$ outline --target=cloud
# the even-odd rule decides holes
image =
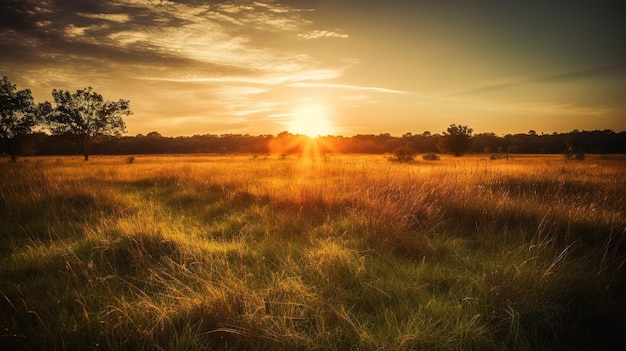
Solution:
[[[9,69],[16,60],[22,65],[36,66],[61,64],[69,60],[86,63],[91,60],[94,66],[80,65],[92,72],[106,71],[113,66],[129,74],[129,78],[158,74],[163,77],[177,79],[194,71],[196,75],[208,77],[238,76],[252,80],[262,80],[275,84],[321,75],[319,65],[308,55],[295,55],[283,49],[269,47],[257,38],[268,33],[297,33],[312,22],[301,16],[310,11],[273,2],[245,1],[227,1],[216,4],[208,4],[190,0],[169,1],[151,0],[113,0],[104,4],[97,2],[69,2],[65,0],[8,0],[0,6],[0,63],[0,69]],[[336,77],[337,73],[321,74],[327,77]],[[68,72],[78,67],[67,66]]]
[[[213,19],[239,26],[246,30],[250,29],[274,32],[289,31],[298,31],[304,26],[313,23],[303,17],[299,14],[310,10],[294,8],[272,2],[263,3],[261,2],[245,2],[242,4],[234,4],[229,2],[216,5],[208,14]]]
[[[82,13],[78,13],[78,15],[84,17],[92,19],[99,19],[120,23],[124,23],[129,22],[130,18],[128,14],[98,14]]]
[[[414,94],[410,92],[378,87],[373,87],[349,85],[342,84],[322,83],[300,82],[296,82],[289,85],[294,87],[313,88],[334,88],[351,90],[370,91],[385,93],[396,94]]]
[[[97,31],[104,30],[109,27],[105,25],[92,25],[84,27],[79,27],[72,24],[69,24],[64,31],[65,36],[71,38],[75,38],[84,37],[88,31],[89,33]]]
[[[306,40],[324,38],[349,38],[349,35],[331,31],[319,30],[314,30],[306,33],[302,33],[297,35],[298,39]]]
[[[182,128],[196,122],[203,127],[218,126],[222,128],[255,128],[254,123],[276,123],[262,120],[269,115],[289,110],[292,103],[286,96],[292,96],[294,84],[308,82],[312,84],[342,77],[346,64],[332,66],[316,60],[313,53],[297,52],[298,40],[306,38],[347,38],[339,31],[307,31],[314,24],[308,17],[312,9],[292,6],[292,2],[256,1],[227,1],[207,2],[192,0],[161,1],[157,0],[113,0],[105,2],[88,2],[64,0],[9,0],[0,3],[0,72],[7,72],[16,83],[30,87],[37,98],[49,99],[52,88],[73,90],[90,85],[109,98],[131,99],[134,113],[129,132],[143,132],[158,129],[158,125],[181,127],[168,132],[185,134]]]
[[[167,77],[149,76],[138,78],[143,80],[164,81],[188,83],[202,83],[243,84],[253,84],[269,86],[273,86],[285,84],[295,87],[303,87],[307,84],[315,84],[313,83],[296,83],[308,80],[326,80],[339,77],[342,72],[338,69],[327,69],[311,68],[299,71],[297,66],[292,68],[279,67],[276,71],[272,72],[271,70],[254,75],[242,76],[221,76],[201,77],[197,76],[183,77],[178,78],[174,77]]]
[[[455,93],[446,97],[453,97],[495,91],[533,84],[540,83],[544,83],[561,82],[588,79],[612,76],[618,75],[623,76],[626,80],[626,61],[612,63],[612,64],[577,70],[573,70],[569,71],[532,79],[522,80],[486,85]]]

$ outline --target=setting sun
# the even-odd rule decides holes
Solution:
[[[288,128],[291,133],[297,134],[301,134],[313,137],[328,135],[334,134],[334,129],[328,119],[328,109],[320,105],[305,105],[298,108],[293,111],[291,120]]]

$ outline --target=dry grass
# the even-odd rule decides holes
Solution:
[[[331,156],[313,159],[273,156],[197,156],[137,157],[129,164],[124,157],[95,157],[87,163],[78,158],[32,158],[25,162],[0,164],[0,223],[2,239],[0,246],[0,342],[13,349],[277,349],[290,350],[337,349],[438,349],[583,349],[591,347],[617,348],[625,341],[621,333],[626,319],[624,268],[626,165],[623,158],[588,157],[584,162],[564,162],[561,156],[532,156],[490,161],[485,157],[443,158],[439,161],[418,161],[408,164],[389,163],[383,156]]]

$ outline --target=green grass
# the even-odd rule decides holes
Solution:
[[[30,158],[28,162],[0,163],[0,343],[9,349],[322,350],[484,350],[620,349],[626,342],[625,232],[626,228],[626,164],[623,160],[589,156],[584,162],[566,162],[558,156],[522,157],[491,161],[484,157],[444,158],[436,162],[391,163],[381,156],[343,156],[312,159],[236,156],[137,157],[131,165],[122,157],[95,157],[87,163],[77,158]]]

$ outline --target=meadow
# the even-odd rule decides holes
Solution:
[[[590,155],[583,161],[565,161],[562,155],[522,156],[493,160],[486,156],[444,157],[439,161],[390,162],[383,156],[331,155],[317,158],[212,155],[173,156],[95,157],[84,163],[81,157],[33,157],[0,164],[0,343],[5,349],[200,350],[489,350],[620,349],[626,342],[626,242],[626,157]]]

